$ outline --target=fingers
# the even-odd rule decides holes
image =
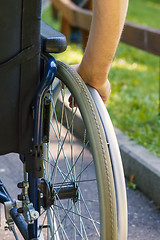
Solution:
[[[77,107],[77,105],[75,101],[73,96],[71,94],[70,97],[68,99],[69,107],[72,108]],[[64,83],[61,83],[61,86],[63,90],[67,87],[66,86]]]
[[[77,105],[75,101],[73,96],[71,94],[68,100],[70,108],[77,107]]]
[[[106,103],[108,100],[111,93],[111,88],[109,80],[107,79],[105,83],[97,88],[96,89],[100,95],[104,103]]]

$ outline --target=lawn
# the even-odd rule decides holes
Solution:
[[[120,129],[138,143],[144,146],[154,153],[160,156],[160,118],[158,106],[159,106],[159,89],[160,65],[160,61],[158,57],[153,55],[121,43],[120,42],[109,76],[112,88],[112,94],[107,104],[107,108],[111,116],[114,125]],[[160,23],[159,19],[160,13],[160,0],[130,0],[130,2],[127,16],[127,20],[137,23],[156,28],[160,28]],[[56,58],[66,62],[69,64],[80,63],[83,53],[81,47],[77,45],[69,44],[67,51],[63,54],[56,55]],[[47,8],[42,15],[42,19],[57,29],[60,29],[60,22],[53,22],[51,15],[51,9]]]

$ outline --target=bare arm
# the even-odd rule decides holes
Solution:
[[[79,73],[85,82],[87,84],[97,89],[101,96],[104,102],[106,102],[110,94],[110,85],[108,79],[108,75],[112,61],[116,51],[122,31],[124,25],[128,4],[128,0],[93,0],[93,15],[89,38],[85,52],[81,63],[78,69]]]

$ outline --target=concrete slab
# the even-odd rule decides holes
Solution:
[[[135,182],[137,186],[148,198],[153,200],[156,204],[160,205],[160,159],[158,156],[154,155],[151,153],[146,149],[144,147],[137,144],[132,140],[131,140],[120,131],[121,130],[115,129],[121,153],[124,168],[125,174],[128,179],[132,176],[136,177],[135,178]]]

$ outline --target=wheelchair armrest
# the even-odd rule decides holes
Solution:
[[[53,28],[47,24],[45,22],[41,21],[41,41],[42,51],[46,53],[60,53],[65,51],[67,47],[67,43],[66,38],[63,34],[57,31]]]

